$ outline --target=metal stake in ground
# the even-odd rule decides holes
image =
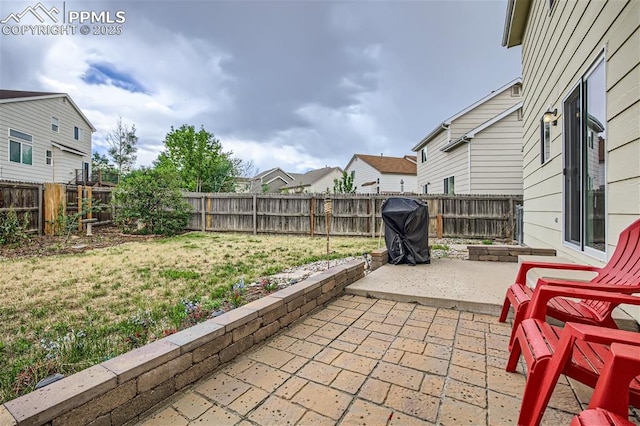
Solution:
[[[330,217],[332,212],[332,201],[330,198],[326,198],[324,202],[325,218],[325,224],[327,235],[327,269],[329,269],[330,263],[330,233],[331,221]]]

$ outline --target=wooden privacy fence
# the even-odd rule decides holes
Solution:
[[[194,193],[184,192],[184,199],[193,207],[187,229],[204,231],[315,235],[326,235],[324,203],[325,194],[260,194]],[[111,188],[53,184],[31,184],[0,182],[0,213],[13,208],[17,213],[30,212],[31,231],[38,232],[54,233],[61,209],[69,216],[76,215],[80,219],[96,219],[95,225],[108,223],[113,219],[114,208],[111,202]],[[429,236],[513,239],[516,221],[516,207],[522,204],[522,195],[423,195],[414,197],[426,202],[429,210]],[[378,236],[382,230],[381,207],[388,195],[362,194],[329,194],[332,204],[332,213],[330,217],[330,234],[346,236]],[[95,199],[106,207],[98,213],[85,212]],[[78,220],[78,229],[82,231],[82,220]]]
[[[310,235],[326,235],[324,204],[325,195],[239,194],[184,193],[185,198],[193,209],[187,230],[244,232],[256,234],[267,233]],[[512,239],[514,235],[516,206],[522,203],[522,196],[468,195],[445,196],[441,195],[412,196],[425,202],[429,210],[429,236]],[[389,196],[348,194],[331,194],[332,208],[330,234],[346,236],[378,236],[383,228],[381,217],[382,202]]]
[[[9,183],[0,183],[0,213],[4,213],[13,210],[21,220],[23,216],[27,212],[29,220],[29,227],[28,232],[41,232],[42,228],[42,203],[41,203],[43,187],[37,184]]]
[[[78,230],[83,230],[82,219],[96,219],[95,225],[109,223],[112,217],[111,194],[111,188],[94,188],[86,186],[74,186],[51,183],[41,184],[16,183],[12,182],[0,182],[0,213],[14,210],[21,219],[23,213],[29,213],[30,227],[28,232],[41,233],[52,235],[61,231],[62,221],[61,215],[78,218]],[[107,208],[99,212],[85,211],[93,205],[96,199]]]

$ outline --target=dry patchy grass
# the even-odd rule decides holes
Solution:
[[[151,333],[173,326],[185,310],[180,300],[217,300],[242,276],[248,282],[291,266],[299,265],[323,258],[326,254],[326,239],[309,237],[233,234],[192,233],[172,238],[128,243],[117,246],[70,255],[3,260],[0,281],[4,299],[0,309],[0,403],[30,389],[34,381],[54,372],[71,373],[146,342],[134,339],[140,328],[156,328]],[[377,247],[377,238],[331,238],[332,258],[360,255]],[[61,363],[59,353],[68,351]]]

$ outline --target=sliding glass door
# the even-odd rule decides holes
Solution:
[[[605,66],[604,60],[600,60],[581,80],[565,100],[563,105],[564,121],[564,144],[563,148],[564,164],[564,240],[580,250],[596,254],[605,252],[606,246],[605,226],[606,186],[605,166],[606,162],[606,110],[605,95],[606,91],[604,70]]]

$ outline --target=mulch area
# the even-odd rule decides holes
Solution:
[[[0,258],[7,258],[42,257],[63,254],[67,254],[78,253],[94,249],[115,246],[128,242],[135,241],[143,241],[159,237],[148,235],[132,235],[122,234],[120,230],[112,226],[104,226],[102,227],[93,227],[93,236],[88,236],[84,233],[74,233],[68,236],[57,236],[31,235],[28,239],[15,244],[7,245],[0,245]]]

